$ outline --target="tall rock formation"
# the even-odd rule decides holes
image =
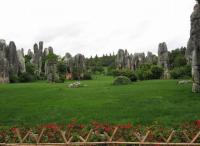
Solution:
[[[170,78],[169,67],[169,56],[167,46],[165,42],[161,43],[160,42],[158,49],[158,65],[164,68],[164,73],[163,77],[164,79],[168,79]]]
[[[152,52],[148,52],[147,54],[146,61],[147,64],[156,64],[157,63],[157,59],[156,54],[155,56]]]
[[[80,54],[78,54],[74,56],[73,61],[73,79],[79,79],[79,80],[83,78],[84,77],[85,69],[86,71],[85,59],[84,55]]]
[[[40,41],[39,43],[39,47],[38,48],[38,44],[35,43],[33,47],[34,53],[33,57],[31,61],[34,65],[36,69],[35,73],[39,76],[40,76],[42,69],[42,63],[43,49],[43,42]]]
[[[28,49],[28,51],[27,55],[31,57],[32,59],[34,57],[34,53],[30,50],[32,49]]]
[[[57,72],[57,63],[56,62],[52,60],[49,60],[45,62],[45,73],[47,77],[47,81],[50,82],[57,82],[59,80],[59,76]]]
[[[187,49],[190,54],[192,54],[192,70],[193,84],[192,91],[195,92],[200,92],[200,1],[198,0],[198,2],[195,6],[192,14],[190,20],[191,18],[191,26],[190,35],[189,44],[190,44],[188,48]]]
[[[119,48],[116,58],[116,63],[117,69],[121,69],[119,70],[124,69],[125,69],[125,54],[124,50],[120,49]]]
[[[119,70],[125,69],[129,69],[135,71],[139,66],[140,65],[145,63],[145,54],[143,53],[136,53],[133,55],[128,53],[128,52],[126,49],[125,51],[121,49],[119,49],[116,57],[116,63],[117,69],[121,69]]]
[[[72,79],[73,78],[72,74],[73,68],[73,59],[70,53],[66,53],[63,59],[64,62],[66,66],[66,79]]]
[[[17,55],[19,63],[19,72],[22,73],[26,72],[25,61],[23,49],[19,50],[17,50]]]
[[[17,55],[17,51],[15,43],[12,41],[9,43],[9,45],[7,49],[7,57],[9,64],[9,74],[12,75],[17,75],[19,71],[19,61]]]
[[[6,44],[5,40],[0,40],[0,83],[9,83],[9,65],[8,61],[6,57]]]

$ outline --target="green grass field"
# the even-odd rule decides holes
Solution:
[[[183,122],[200,119],[200,94],[195,94],[191,92],[191,84],[185,85],[177,85],[177,81],[173,80],[158,80],[137,82],[130,85],[120,86],[112,86],[113,77],[100,77],[100,76],[90,81],[81,81],[88,86],[75,89],[71,89],[66,86],[70,83],[69,82],[58,84],[49,84],[44,82],[40,82],[23,84],[8,84],[0,85],[0,125],[8,126],[19,125],[28,125],[33,126],[37,124],[54,123],[68,123],[71,119],[76,118],[78,122],[85,124],[89,123],[92,121],[106,122],[114,124],[124,123],[128,123],[149,125],[156,121],[161,124],[168,126],[178,125]]]

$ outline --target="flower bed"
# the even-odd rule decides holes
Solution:
[[[77,124],[74,120],[72,123],[65,125],[49,124],[35,127],[31,128],[16,128],[18,127],[10,128],[5,128],[1,127],[0,132],[0,143],[75,143],[80,142],[84,143],[91,142],[103,142],[107,143],[118,142],[133,142],[144,143],[148,142],[153,143],[183,143],[200,144],[200,120],[190,123],[184,124],[180,126],[173,129],[167,128],[157,125],[153,125],[148,127],[142,126],[133,126],[132,124],[116,125],[104,124],[93,122],[89,125],[85,125]]]

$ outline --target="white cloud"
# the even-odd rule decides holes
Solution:
[[[1,6],[0,12],[1,16],[0,31],[0,38],[6,39],[7,41],[14,40],[18,48],[22,47],[26,50],[32,47],[34,43],[41,40],[45,42],[45,47],[52,46],[55,52],[63,56],[67,51],[73,54],[82,53],[88,56],[97,54],[100,55],[115,52],[120,48],[125,48],[129,50],[129,52],[143,52],[151,51],[157,54],[157,47],[159,42],[167,41],[169,50],[171,50],[181,46],[185,46],[189,37],[190,23],[190,17],[195,1],[187,0],[122,0],[16,0],[0,0]]]

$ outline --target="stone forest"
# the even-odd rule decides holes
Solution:
[[[107,53],[99,55],[97,50],[91,50],[96,53],[89,57],[87,53],[78,53],[66,48],[62,48],[65,53],[59,54],[55,46],[48,46],[52,43],[51,39],[35,39],[40,41],[32,42],[29,48],[23,47],[18,47],[19,40],[15,40],[11,41],[5,37],[0,38],[0,146],[20,145],[41,146],[58,145],[56,146],[69,145],[99,145],[103,146],[110,145],[141,145],[149,145],[153,146],[170,145],[181,145],[196,146],[200,145],[200,33],[200,0],[196,0],[196,2],[191,15],[188,19],[188,35],[183,46],[172,48],[174,41],[164,40],[160,40],[153,46],[156,46],[154,50],[149,49],[146,51],[139,48],[134,48],[138,51],[133,51],[133,48],[118,48]],[[75,36],[78,34],[71,34],[66,37]],[[145,20],[145,26],[149,24]],[[50,35],[54,34],[53,29]]]
[[[23,49],[17,50],[15,43],[12,41],[8,44],[6,44],[6,41],[2,39],[0,41],[0,60],[1,65],[0,72],[0,83],[5,83],[22,82],[30,81],[34,80],[43,80],[45,79],[49,82],[64,82],[64,80],[72,80],[91,79],[91,75],[92,71],[100,71],[104,70],[102,66],[106,67],[111,68],[113,72],[119,71],[128,71],[132,72],[136,74],[137,70],[145,66],[149,66],[154,65],[160,69],[164,71],[154,79],[170,79],[170,68],[173,68],[175,59],[178,66],[187,66],[187,69],[184,70],[189,72],[182,75],[186,77],[191,75],[188,69],[191,65],[191,71],[193,79],[193,83],[192,92],[200,92],[200,86],[199,63],[198,59],[199,57],[198,46],[195,41],[198,39],[198,35],[196,25],[197,9],[193,13],[191,17],[191,36],[188,42],[187,50],[185,47],[168,52],[167,44],[165,42],[158,44],[158,56],[154,55],[152,52],[148,52],[145,57],[145,53],[138,53],[130,54],[127,50],[119,49],[116,55],[112,54],[101,57],[96,56],[95,58],[85,58],[83,54],[78,54],[73,57],[70,53],[66,53],[63,58],[55,54],[52,47],[43,48],[43,42],[35,43],[33,46],[33,52],[30,48],[25,56]],[[148,71],[145,79],[151,79],[150,74],[148,78]],[[143,72],[141,76],[145,76],[145,72]],[[174,74],[173,69],[171,74]],[[172,78],[177,78],[172,75]],[[105,64],[101,63],[104,62]]]

